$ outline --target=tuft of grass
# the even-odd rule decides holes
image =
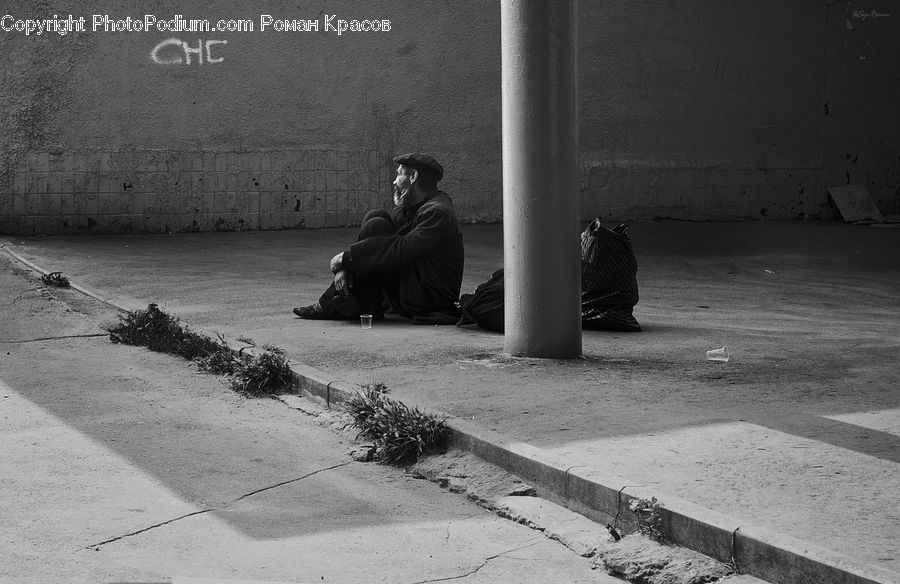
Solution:
[[[199,369],[217,375],[232,375],[237,371],[240,365],[240,360],[232,353],[227,344],[224,335],[218,332],[218,350],[207,355],[194,358],[194,362],[197,364]]]
[[[360,429],[359,436],[372,441],[376,448],[375,457],[386,463],[396,465],[408,465],[417,461],[423,454],[445,448],[451,431],[443,419],[390,399],[386,396],[387,390],[383,384],[368,384],[361,393],[350,399],[346,404],[347,408],[354,420],[354,426]]]
[[[118,324],[107,329],[112,342],[146,347],[154,351],[177,355],[195,362],[200,370],[229,377],[232,388],[245,395],[256,397],[280,393],[293,385],[293,376],[288,360],[281,349],[266,344],[262,353],[255,355],[233,355],[221,333],[218,341],[192,331],[177,319],[160,310],[156,304],[149,304],[147,310],[130,311]]]
[[[111,342],[139,346],[144,346],[154,351],[178,355],[190,360],[200,359],[222,350],[222,346],[208,337],[193,332],[188,328],[181,325],[178,319],[171,316],[160,310],[156,304],[149,304],[146,310],[131,311],[115,325],[108,329]]]
[[[256,397],[281,393],[293,384],[293,374],[288,361],[280,349],[267,345],[264,352],[256,355],[243,355],[239,358],[235,358],[236,364],[234,371],[230,374],[232,387],[237,391],[245,395]]]
[[[40,279],[45,285],[62,288],[66,288],[70,286],[70,283],[67,277],[60,272],[52,272],[41,275]]]

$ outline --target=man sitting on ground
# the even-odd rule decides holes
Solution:
[[[362,314],[372,314],[374,319],[383,319],[385,307],[407,318],[423,317],[433,313],[453,312],[460,293],[464,262],[464,249],[456,215],[450,197],[436,186],[443,176],[443,168],[432,156],[410,153],[392,159],[398,165],[393,186],[394,209],[389,213],[381,209],[369,211],[365,216],[355,243],[331,259],[332,283],[316,304],[293,309],[294,314],[303,319],[356,319]]]

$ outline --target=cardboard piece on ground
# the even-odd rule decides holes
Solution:
[[[865,186],[860,184],[829,187],[827,191],[838,208],[844,220],[849,222],[883,223],[885,220],[872,199]]]

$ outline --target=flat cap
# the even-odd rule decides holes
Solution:
[[[436,159],[431,156],[419,153],[407,153],[393,158],[393,162],[407,166],[418,167],[430,169],[434,173],[435,181],[439,181],[443,178],[444,169]]]

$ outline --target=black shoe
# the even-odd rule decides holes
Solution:
[[[315,304],[303,307],[297,307],[293,308],[293,313],[297,316],[303,319],[322,320],[326,320],[330,318],[318,302]]]

